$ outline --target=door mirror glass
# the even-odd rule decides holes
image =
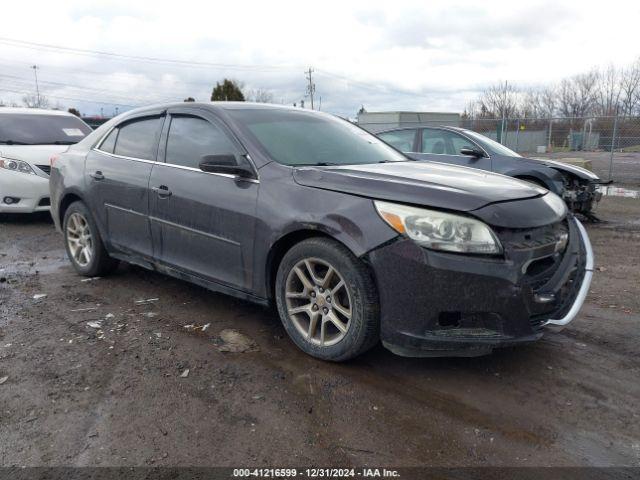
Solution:
[[[245,178],[250,178],[255,176],[252,168],[245,162],[238,162],[237,157],[233,154],[215,154],[211,155],[206,155],[202,156],[198,167],[204,172],[234,175]]]

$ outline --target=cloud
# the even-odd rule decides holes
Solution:
[[[305,2],[199,2],[190,0],[145,2],[66,0],[51,2],[23,1],[3,4],[3,30],[0,36],[34,42],[137,56],[176,59],[184,63],[100,56],[52,49],[31,48],[0,40],[0,99],[11,102],[34,90],[32,64],[38,64],[42,92],[66,106],[75,106],[88,113],[121,111],[128,106],[192,97],[206,101],[215,82],[227,76],[243,82],[247,88],[272,90],[276,101],[291,104],[305,97],[306,85],[304,69],[315,66],[318,102],[321,95],[323,110],[351,116],[363,103],[369,110],[461,110],[466,102],[485,86],[504,79],[525,85],[552,82],[602,63],[627,63],[639,54],[635,34],[640,8],[636,3],[583,1],[557,2],[538,0],[516,3],[505,0],[488,2],[464,1],[326,1],[311,8]]]

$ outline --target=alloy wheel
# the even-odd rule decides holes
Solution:
[[[329,346],[337,344],[344,338],[351,324],[352,312],[352,303],[348,285],[336,268],[326,261],[316,258],[305,258],[297,263],[288,274],[285,286],[285,292],[287,312],[295,327],[308,342],[321,346]]]
[[[85,267],[89,265],[94,255],[94,244],[92,235],[88,221],[82,214],[75,212],[68,217],[66,231],[67,243],[73,260],[81,267]]]

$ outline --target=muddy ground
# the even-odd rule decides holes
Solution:
[[[112,276],[83,283],[66,260],[61,239],[46,216],[0,217],[0,378],[9,377],[0,386],[0,466],[67,465],[332,466],[365,465],[420,466],[640,465],[640,360],[639,351],[640,299],[640,200],[605,198],[599,214],[609,222],[589,227],[599,266],[588,301],[578,319],[562,332],[529,346],[506,349],[479,359],[409,359],[397,357],[380,347],[348,364],[328,364],[308,357],[292,346],[274,312],[139,268],[123,266]],[[220,331],[232,328],[256,342],[252,352],[221,352]],[[89,327],[87,322],[102,321],[100,329]],[[135,301],[152,298],[160,300],[140,305]],[[184,325],[207,325],[206,331]]]

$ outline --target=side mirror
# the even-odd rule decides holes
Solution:
[[[481,158],[485,156],[484,152],[475,148],[465,147],[460,150],[460,154],[463,155],[475,157],[476,159]]]
[[[215,155],[205,155],[201,157],[201,161],[199,167],[202,171],[210,173],[216,173],[234,175],[243,178],[251,178],[255,177],[254,171],[248,163],[240,164],[236,156],[232,154],[217,154]]]

